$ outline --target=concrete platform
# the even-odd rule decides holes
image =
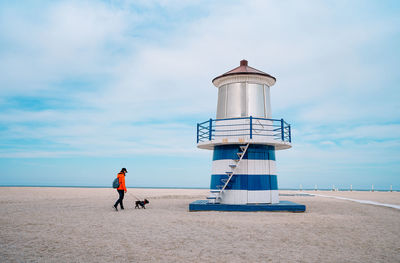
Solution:
[[[211,204],[206,200],[198,200],[189,204],[189,212],[204,211],[229,211],[252,212],[262,211],[279,212],[305,212],[306,208],[305,205],[299,204],[293,202],[287,201],[281,201],[277,204],[249,204],[243,205],[221,204]]]

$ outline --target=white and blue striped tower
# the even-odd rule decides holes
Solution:
[[[270,87],[275,84],[276,80],[273,76],[248,66],[247,60],[241,60],[240,66],[213,79],[213,83],[218,90],[218,99],[216,119],[210,119],[197,125],[197,148],[213,150],[213,157],[210,190],[207,203],[192,203],[189,208],[192,212],[202,205],[207,208],[196,210],[220,210],[218,209],[210,209],[211,205],[227,205],[224,210],[233,210],[231,205],[246,205],[257,204],[255,212],[262,204],[280,204],[279,198],[276,166],[275,151],[291,148],[291,126],[282,119],[271,119]],[[284,209],[270,209],[274,210],[286,210]]]

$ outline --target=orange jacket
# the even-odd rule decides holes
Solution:
[[[128,190],[126,188],[125,181],[125,177],[124,173],[118,173],[117,177],[119,180],[119,188],[118,186],[117,190],[126,190],[124,191]]]

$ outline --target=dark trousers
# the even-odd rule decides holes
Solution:
[[[124,195],[124,190],[117,190],[119,195],[119,199],[116,202],[114,206],[117,207],[118,205],[119,203],[120,205],[121,209],[124,209],[123,203]]]

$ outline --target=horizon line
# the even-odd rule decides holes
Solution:
[[[35,187],[40,188],[38,187],[46,188],[44,187],[57,188],[112,188],[112,186],[96,186],[74,185],[76,186],[70,185],[0,185],[0,187]],[[133,187],[127,187],[127,188],[150,189],[211,189],[208,187],[195,187],[175,186],[137,186]],[[360,188],[352,188],[354,189],[346,188],[336,188],[335,192],[336,191],[369,191],[374,192],[372,191],[387,192],[399,192],[400,189],[388,189],[376,188],[372,189]],[[295,188],[282,187],[278,189],[282,190],[305,191],[334,191],[330,188],[322,188],[318,189],[312,188],[301,188],[303,189]]]

